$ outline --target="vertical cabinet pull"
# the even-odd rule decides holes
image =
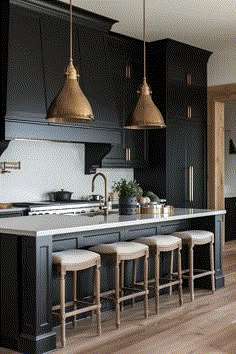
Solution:
[[[192,83],[191,78],[191,73],[188,73],[187,76],[187,86],[191,86]]]
[[[131,66],[132,65],[128,64],[126,66],[126,79],[130,79],[131,77]]]
[[[192,118],[192,109],[191,105],[188,105],[187,108],[187,118],[190,118],[188,119]]]
[[[126,148],[126,161],[130,161],[131,159],[131,157],[130,148]]]
[[[189,201],[192,202],[193,202],[194,187],[193,172],[194,174],[193,170],[193,166],[190,166],[189,169]]]

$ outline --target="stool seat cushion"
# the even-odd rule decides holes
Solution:
[[[182,243],[181,239],[175,236],[171,235],[154,235],[156,236],[145,237],[141,237],[143,238],[136,239],[136,241],[149,246],[171,246],[177,245]]]
[[[203,230],[185,230],[187,231],[182,231],[174,232],[173,235],[178,237],[182,239],[183,240],[190,240],[194,241],[194,240],[198,241],[206,239],[211,239],[215,235],[211,232]]]
[[[131,255],[134,253],[142,251],[148,251],[148,246],[139,243],[133,242],[118,242],[116,243],[102,244],[95,246],[91,247],[90,250],[103,254],[108,254],[127,255]]]
[[[77,265],[81,264],[85,262],[89,262],[97,259],[99,260],[100,259],[100,255],[94,252],[86,250],[80,249],[71,249],[67,250],[58,252],[53,252],[52,254],[52,258],[53,264],[70,265]]]

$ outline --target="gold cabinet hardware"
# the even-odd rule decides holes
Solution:
[[[192,118],[192,109],[191,105],[188,105],[187,108],[187,118],[190,118],[188,119]]]
[[[191,77],[191,73],[188,73],[187,76],[187,86],[191,86],[192,84]]]
[[[131,66],[132,65],[128,64],[126,66],[126,79],[130,79],[131,77]]]
[[[130,161],[131,159],[131,149],[129,148],[124,149],[126,150],[126,161]]]
[[[189,166],[188,172],[189,176],[189,201],[192,202],[193,202],[194,187],[193,172],[194,174],[193,166]]]

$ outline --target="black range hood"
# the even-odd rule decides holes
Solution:
[[[90,143],[86,143],[85,146],[85,174],[95,174],[96,172],[96,168],[101,168],[102,166],[102,161],[105,156],[111,151],[112,145],[110,144]]]
[[[96,115],[97,119],[90,124],[86,123],[76,124],[60,124],[48,123],[45,119],[46,113],[45,102],[45,77],[43,81],[43,61],[42,42],[44,37],[44,45],[47,49],[47,42],[41,31],[41,24],[45,24],[46,18],[52,18],[54,24],[60,21],[68,20],[69,6],[56,0],[8,0],[4,6],[1,16],[2,20],[2,96],[0,130],[0,155],[5,151],[10,141],[16,139],[40,140],[89,144],[95,144],[91,150],[104,157],[112,144],[120,144],[122,139],[122,129],[116,120],[107,123],[107,117],[112,111],[112,117],[116,115],[116,105],[112,104],[108,111],[103,110],[103,105],[97,105]],[[99,35],[105,52],[106,46],[106,32],[110,32],[111,26],[117,21],[98,15],[94,14],[82,9],[78,12],[74,9],[75,23],[79,22],[84,28],[88,28],[89,33],[93,30],[99,30]],[[27,62],[25,57],[27,52],[24,48],[31,50],[33,45],[31,64],[37,62],[38,67],[24,66],[19,71],[19,68]],[[38,96],[31,97],[30,84],[37,82]],[[27,41],[28,25],[33,31],[31,43]],[[23,47],[18,47],[18,34],[23,43]],[[99,166],[100,162],[93,161],[92,165]],[[25,27],[25,18],[30,18]],[[35,81],[35,72],[40,73]],[[62,30],[62,39],[65,34]],[[28,88],[23,91],[21,87]],[[23,72],[18,77],[18,72]],[[106,148],[102,149],[104,143]]]

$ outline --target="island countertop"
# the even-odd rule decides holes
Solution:
[[[89,216],[85,214],[81,215],[48,215],[26,216],[0,219],[0,233],[7,234],[30,236],[35,237],[49,235],[63,234],[77,232],[106,229],[136,225],[155,223],[176,220],[196,218],[216,215],[225,214],[225,210],[193,209],[176,208],[172,214],[173,215],[147,215],[143,214],[129,215],[120,215],[117,213],[111,214],[107,216],[99,215]]]

